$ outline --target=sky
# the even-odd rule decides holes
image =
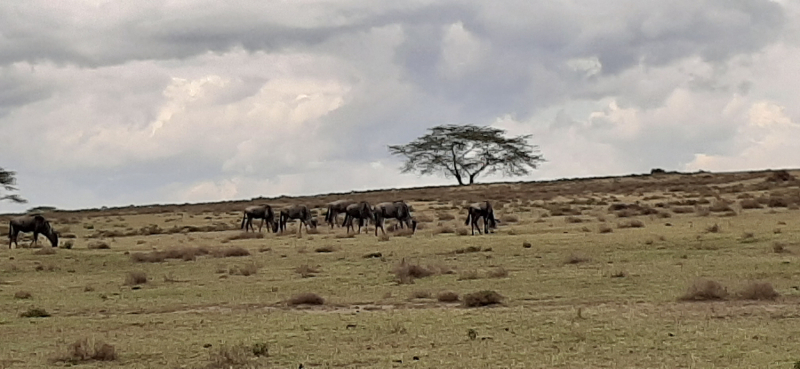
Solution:
[[[649,172],[653,168],[684,171],[725,171],[800,167],[800,2],[760,0],[552,0],[434,0],[290,0],[220,2],[201,0],[73,0],[0,1],[0,167],[17,172],[19,193],[29,204],[0,203],[0,212],[21,211],[39,205],[67,209],[140,204],[200,202],[456,183],[450,178],[400,173],[401,158],[390,156],[386,145],[407,143],[439,124],[489,125],[507,130],[510,135],[528,134],[547,161],[527,177],[484,177],[481,181],[536,180]]]

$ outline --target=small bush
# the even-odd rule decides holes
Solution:
[[[531,248],[532,246],[533,245],[529,242],[525,241],[525,243],[524,241],[522,245],[523,247],[524,248]]]
[[[734,210],[726,203],[727,202],[722,201],[717,201],[709,207],[709,211],[712,212],[729,212]]]
[[[314,293],[303,293],[292,296],[288,301],[289,306],[305,305],[320,305],[324,304],[324,299],[320,296]]]
[[[125,285],[135,285],[144,284],[148,282],[147,276],[145,272],[139,271],[134,271],[128,273],[125,280]]]
[[[457,293],[449,291],[445,291],[440,293],[437,295],[437,300],[440,302],[455,302],[459,301],[459,296]]]
[[[76,341],[68,346],[66,351],[55,356],[51,360],[52,362],[61,363],[77,364],[82,362],[97,361],[113,361],[119,359],[114,346],[101,341],[91,342],[88,339],[84,338]]]
[[[68,240],[60,245],[59,244],[59,248],[68,249],[72,249],[72,248],[74,245],[74,241],[70,240]]]
[[[441,213],[437,214],[438,221],[446,221],[453,220],[456,218],[453,214],[449,213]]]
[[[387,234],[382,234],[378,237],[378,241],[381,242],[386,242],[390,240],[390,236]]]
[[[51,316],[45,309],[41,308],[31,308],[26,311],[20,314],[20,317],[27,318],[38,318],[49,317]]]
[[[685,214],[692,213],[696,210],[695,209],[691,207],[686,206],[684,207],[673,207],[670,209],[673,213],[678,214]]]
[[[498,267],[496,268],[491,270],[487,272],[488,277],[493,278],[505,278],[509,276],[509,272],[505,269],[502,267]]]
[[[102,241],[92,241],[88,243],[87,248],[92,250],[99,249],[110,249],[110,247],[106,242]]]
[[[295,268],[295,272],[299,274],[303,278],[315,277],[315,274],[319,273],[319,270],[306,264],[303,264]]]
[[[695,301],[718,300],[725,299],[728,295],[727,289],[719,283],[715,281],[706,279],[698,279],[690,285],[686,293],[678,299],[682,301]]]
[[[456,254],[472,253],[481,251],[481,248],[476,246],[468,246],[468,247],[455,250],[453,253]]]
[[[715,223],[713,226],[710,226],[706,228],[706,232],[711,233],[717,233],[720,231],[720,227],[719,225]]]
[[[14,298],[17,299],[28,299],[32,298],[32,294],[30,292],[26,291],[18,291],[14,294]]]
[[[738,297],[741,299],[752,300],[773,300],[780,296],[774,289],[771,283],[765,282],[751,282],[744,287],[743,290],[738,293]]]
[[[609,226],[606,224],[600,224],[598,227],[598,233],[604,234],[613,232],[613,229]]]
[[[461,236],[465,236],[469,234],[469,232],[466,228],[462,227],[458,227],[455,232],[457,235]]]
[[[253,350],[245,345],[226,345],[213,350],[209,352],[209,363],[205,368],[214,369],[245,368],[250,362],[251,355],[253,355]]]
[[[611,274],[610,277],[615,278],[623,278],[627,276],[627,273],[624,271],[618,271]]]
[[[488,290],[481,291],[465,295],[464,298],[464,306],[469,307],[477,307],[488,306],[502,303],[504,297],[494,291]]]
[[[568,216],[564,218],[566,223],[582,223],[584,220],[581,218],[574,216]]]

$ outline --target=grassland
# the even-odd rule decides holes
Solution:
[[[776,172],[670,174],[534,183],[519,183],[416,189],[220,203],[98,209],[47,214],[71,249],[59,248],[53,253],[24,248],[2,251],[0,258],[0,368],[34,368],[79,363],[82,367],[169,368],[304,368],[791,368],[800,358],[800,259],[800,182]],[[314,206],[319,217],[324,203],[344,197],[374,202],[401,199],[409,201],[422,228],[412,237],[399,232],[381,240],[372,234],[345,236],[343,228],[322,228],[298,238],[293,230],[281,235],[244,236],[239,229],[242,207],[265,202],[278,207],[297,202]],[[502,223],[493,235],[470,236],[464,224],[464,204],[485,199],[491,200]],[[502,296],[499,305],[468,307],[468,294],[492,290]],[[723,290],[688,291],[700,278],[719,282]],[[22,317],[34,309],[42,309],[49,317]]]

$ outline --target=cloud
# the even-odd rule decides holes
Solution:
[[[504,1],[347,1],[241,2],[236,6],[203,0],[116,2],[103,1],[31,2],[0,4],[0,155],[3,167],[18,171],[20,193],[36,204],[76,207],[137,203],[199,201],[446,183],[448,179],[398,174],[399,159],[390,157],[385,146],[407,142],[437,123],[493,124],[515,134],[532,134],[548,162],[526,179],[631,173],[658,167],[689,170],[797,166],[798,148],[789,141],[800,115],[794,88],[800,81],[795,69],[800,56],[800,5],[791,1],[623,1],[599,3]],[[0,203],[3,210],[23,207]]]

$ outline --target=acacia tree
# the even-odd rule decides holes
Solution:
[[[390,145],[389,150],[391,154],[405,157],[405,163],[402,168],[402,172],[418,172],[423,175],[441,173],[446,177],[454,177],[460,185],[473,184],[478,176],[484,174],[501,173],[505,176],[519,176],[528,174],[532,169],[536,169],[544,159],[538,152],[538,147],[527,143],[531,135],[525,135],[507,138],[503,129],[470,125],[442,125],[427,129],[429,133],[405,145]]]
[[[16,178],[15,177],[16,173],[12,171],[7,171],[0,167],[0,186],[6,191],[15,191],[17,190],[15,186],[16,182]],[[6,200],[18,203],[23,203],[28,202],[15,194],[7,194],[9,195],[0,196],[0,201]]]

